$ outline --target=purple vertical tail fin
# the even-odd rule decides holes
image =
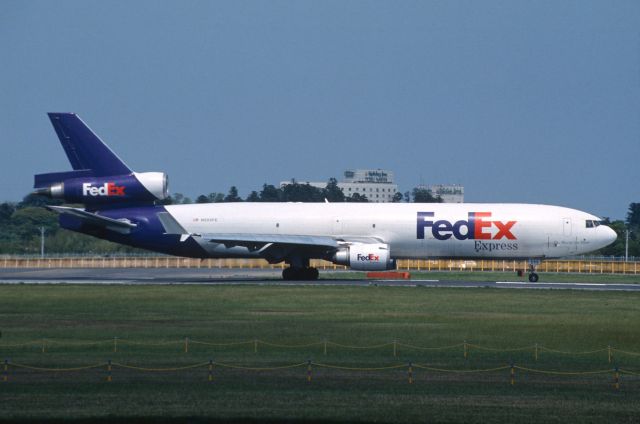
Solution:
[[[35,194],[63,200],[70,203],[82,203],[91,208],[107,208],[146,204],[150,204],[168,197],[167,175],[160,172],[151,172],[135,173],[74,113],[48,113],[49,117],[73,169],[72,171],[55,172],[35,175],[34,182]]]
[[[49,117],[68,158],[74,170],[91,170],[93,175],[97,177],[104,176],[129,174],[133,172],[75,113],[48,113]]]

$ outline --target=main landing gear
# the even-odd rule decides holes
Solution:
[[[297,280],[310,281],[317,280],[319,276],[319,272],[316,268],[312,267],[290,267],[284,269],[282,273],[283,280],[291,281],[292,280]]]
[[[296,255],[286,259],[286,262],[290,267],[283,269],[282,275],[283,279],[288,281],[295,280],[310,281],[317,280],[319,276],[319,271],[315,268],[310,266],[310,258]]]

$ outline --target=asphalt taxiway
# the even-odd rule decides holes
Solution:
[[[623,284],[584,282],[579,282],[580,277],[576,276],[577,283],[555,283],[543,282],[531,283],[523,281],[441,281],[434,279],[386,280],[368,279],[334,279],[330,271],[321,272],[321,278],[316,281],[282,281],[280,270],[196,268],[106,268],[94,269],[88,268],[78,269],[56,268],[31,268],[29,269],[0,269],[0,284],[107,284],[140,285],[198,284],[219,285],[239,284],[256,285],[314,285],[391,286],[424,287],[488,288],[535,289],[560,289],[610,291],[640,291],[640,284]]]

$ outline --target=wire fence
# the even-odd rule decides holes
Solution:
[[[49,259],[72,258],[135,258],[145,258],[168,257],[174,257],[171,255],[147,251],[123,252],[113,251],[115,252],[79,252],[57,253],[46,253],[43,255],[39,253],[10,253],[0,254],[0,260],[20,258],[27,259]],[[640,262],[640,257],[634,256],[593,255],[575,255],[562,258],[565,260],[591,261],[620,262]]]
[[[155,341],[151,340],[133,340],[124,338],[115,337],[101,340],[63,340],[47,338],[10,343],[0,343],[0,352],[14,351],[21,348],[36,348],[44,354],[54,349],[58,351],[71,348],[104,346],[103,350],[115,353],[124,351],[128,346],[157,348],[162,347],[171,347],[173,351],[180,351],[187,353],[195,346],[203,346],[209,348],[234,348],[246,346],[246,350],[256,353],[265,348],[288,349],[297,349],[322,348],[322,353],[325,357],[331,350],[350,350],[361,351],[374,350],[379,352],[386,349],[391,356],[398,357],[401,351],[410,352],[458,351],[464,359],[468,359],[474,351],[479,352],[511,353],[520,352],[530,352],[532,357],[536,362],[544,353],[573,357],[593,355],[605,355],[609,364],[613,362],[615,356],[622,355],[634,357],[640,357],[640,352],[626,349],[620,349],[610,345],[601,348],[577,351],[572,351],[552,348],[536,343],[524,346],[508,347],[497,347],[485,346],[464,341],[460,343],[437,346],[421,346],[396,340],[379,343],[363,345],[347,344],[328,340],[314,341],[296,344],[276,342],[257,339],[234,341],[222,341],[200,340],[187,337],[180,339]],[[317,353],[316,350],[309,353]]]
[[[104,372],[103,379],[109,382],[113,382],[118,370],[146,373],[178,373],[187,371],[202,370],[203,380],[205,375],[208,382],[214,382],[214,373],[221,373],[223,369],[238,370],[246,372],[276,372],[300,368],[304,369],[304,377],[308,383],[312,383],[314,370],[323,369],[340,372],[375,373],[402,370],[406,373],[405,378],[409,384],[414,384],[417,380],[427,382],[436,374],[476,375],[481,374],[503,374],[504,381],[512,386],[516,384],[517,378],[527,374],[540,374],[546,376],[569,378],[604,376],[613,389],[620,390],[622,377],[637,379],[640,375],[640,370],[636,370],[616,367],[590,370],[574,371],[551,370],[522,366],[512,363],[489,368],[464,369],[439,367],[424,363],[397,363],[373,366],[358,366],[326,363],[309,360],[273,366],[252,366],[214,361],[212,360],[185,365],[166,367],[157,367],[137,365],[109,360],[103,362],[72,367],[43,367],[5,360],[2,369],[2,382],[7,383],[19,379],[18,371],[23,370],[34,373],[56,374],[75,373],[98,369]],[[416,370],[420,370],[424,374],[418,376]],[[331,378],[328,374],[322,378]]]
[[[605,382],[616,390],[620,389],[622,377],[629,383],[640,383],[640,369],[636,362],[640,352],[628,349],[621,349],[611,346],[585,350],[565,350],[548,347],[537,343],[523,346],[505,347],[486,346],[465,341],[441,346],[423,346],[398,340],[362,345],[342,343],[326,340],[297,343],[283,343],[257,339],[229,341],[201,340],[189,338],[170,340],[136,340],[115,337],[101,340],[76,340],[44,339],[0,344],[0,354],[6,355],[2,366],[2,381],[32,381],[39,376],[86,373],[96,371],[101,375],[100,380],[110,382],[118,378],[130,382],[131,373],[181,373],[189,379],[202,375],[202,381],[214,382],[214,375],[223,375],[225,371],[249,373],[269,372],[271,377],[301,377],[310,382],[314,379],[344,378],[350,373],[375,374],[391,380],[405,379],[410,383],[435,381],[436,375],[456,375],[461,377],[485,374],[492,376],[492,381],[502,381],[512,385],[529,382],[529,376],[555,377],[567,382],[587,378],[591,382]],[[216,356],[217,349],[232,349],[235,356],[244,351],[257,354],[265,350],[280,352],[287,350],[294,351],[294,359],[305,348],[307,358],[322,356],[325,360],[306,359],[282,363],[271,357],[260,358],[236,360],[202,360],[203,354]],[[59,355],[46,355],[50,352],[64,353],[81,347],[98,349],[92,356],[116,355],[118,360],[107,359],[85,364],[68,364],[75,357],[73,352],[55,365],[51,365]],[[159,356],[141,355],[147,363],[134,363],[130,357],[117,355],[134,349],[127,353],[140,354],[138,347],[158,349],[165,353],[184,353],[182,360],[175,357],[168,361]],[[506,361],[497,357],[490,360],[486,354],[510,354],[521,353],[527,355]],[[545,355],[570,359],[554,362],[555,366],[541,360]],[[356,352],[373,351],[375,356],[359,359],[348,351]],[[337,363],[328,358],[332,352],[340,352]],[[404,358],[425,355],[418,361],[408,361]],[[38,359],[32,355],[35,347],[43,355]],[[8,359],[22,356],[29,359],[25,361]],[[435,358],[434,353],[447,354],[443,357]],[[624,366],[620,366],[622,356],[626,357]],[[579,359],[590,356],[591,360],[586,362]],[[198,345],[201,350],[190,356]],[[83,350],[82,355],[87,359],[91,357]],[[399,378],[398,370],[405,376]],[[552,384],[549,379],[542,384]],[[476,355],[477,361],[469,361]],[[295,369],[303,369],[298,375]],[[279,358],[287,356],[280,353]]]

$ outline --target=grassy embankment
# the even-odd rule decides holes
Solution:
[[[613,373],[590,375],[546,375],[517,370],[515,385],[509,385],[509,369],[483,373],[449,373],[413,368],[414,384],[408,384],[406,363],[413,363],[441,369],[476,370],[515,364],[527,368],[576,372],[622,368],[640,371],[640,356],[615,351],[612,364],[608,362],[607,346],[640,353],[640,294],[619,292],[529,291],[482,289],[434,289],[413,287],[129,286],[0,286],[0,355],[13,363],[52,368],[66,368],[107,362],[151,368],[174,367],[213,362],[265,368],[308,361],[359,368],[403,365],[401,369],[362,371],[313,367],[311,383],[307,382],[307,366],[263,372],[214,366],[214,382],[208,382],[207,366],[182,371],[154,372],[114,367],[110,384],[105,367],[83,371],[54,373],[10,367],[8,383],[0,382],[0,420],[33,419],[147,419],[154,422],[174,418],[213,419],[226,422],[282,420],[410,422],[428,421],[543,422],[589,421],[594,422],[633,422],[640,414],[640,377],[625,375],[619,391],[613,390]],[[462,346],[439,350],[422,350],[405,346],[440,347],[460,344],[466,340],[469,344],[499,349],[528,347],[518,351],[491,351],[471,347],[465,360]],[[259,344],[255,353],[253,339],[285,345],[321,342],[315,346],[292,348]],[[323,340],[345,345],[388,345],[370,349],[351,349],[329,344],[325,355]],[[232,346],[203,345],[196,342],[248,342]],[[595,353],[567,355],[542,349],[580,352],[606,349]],[[40,343],[16,347],[5,346],[46,339],[44,354]],[[184,337],[191,338],[188,354],[184,352]],[[534,343],[539,343],[538,360],[534,359]],[[400,341],[394,358],[392,340]],[[119,337],[116,353],[112,338]],[[80,342],[105,340],[95,345]]]

